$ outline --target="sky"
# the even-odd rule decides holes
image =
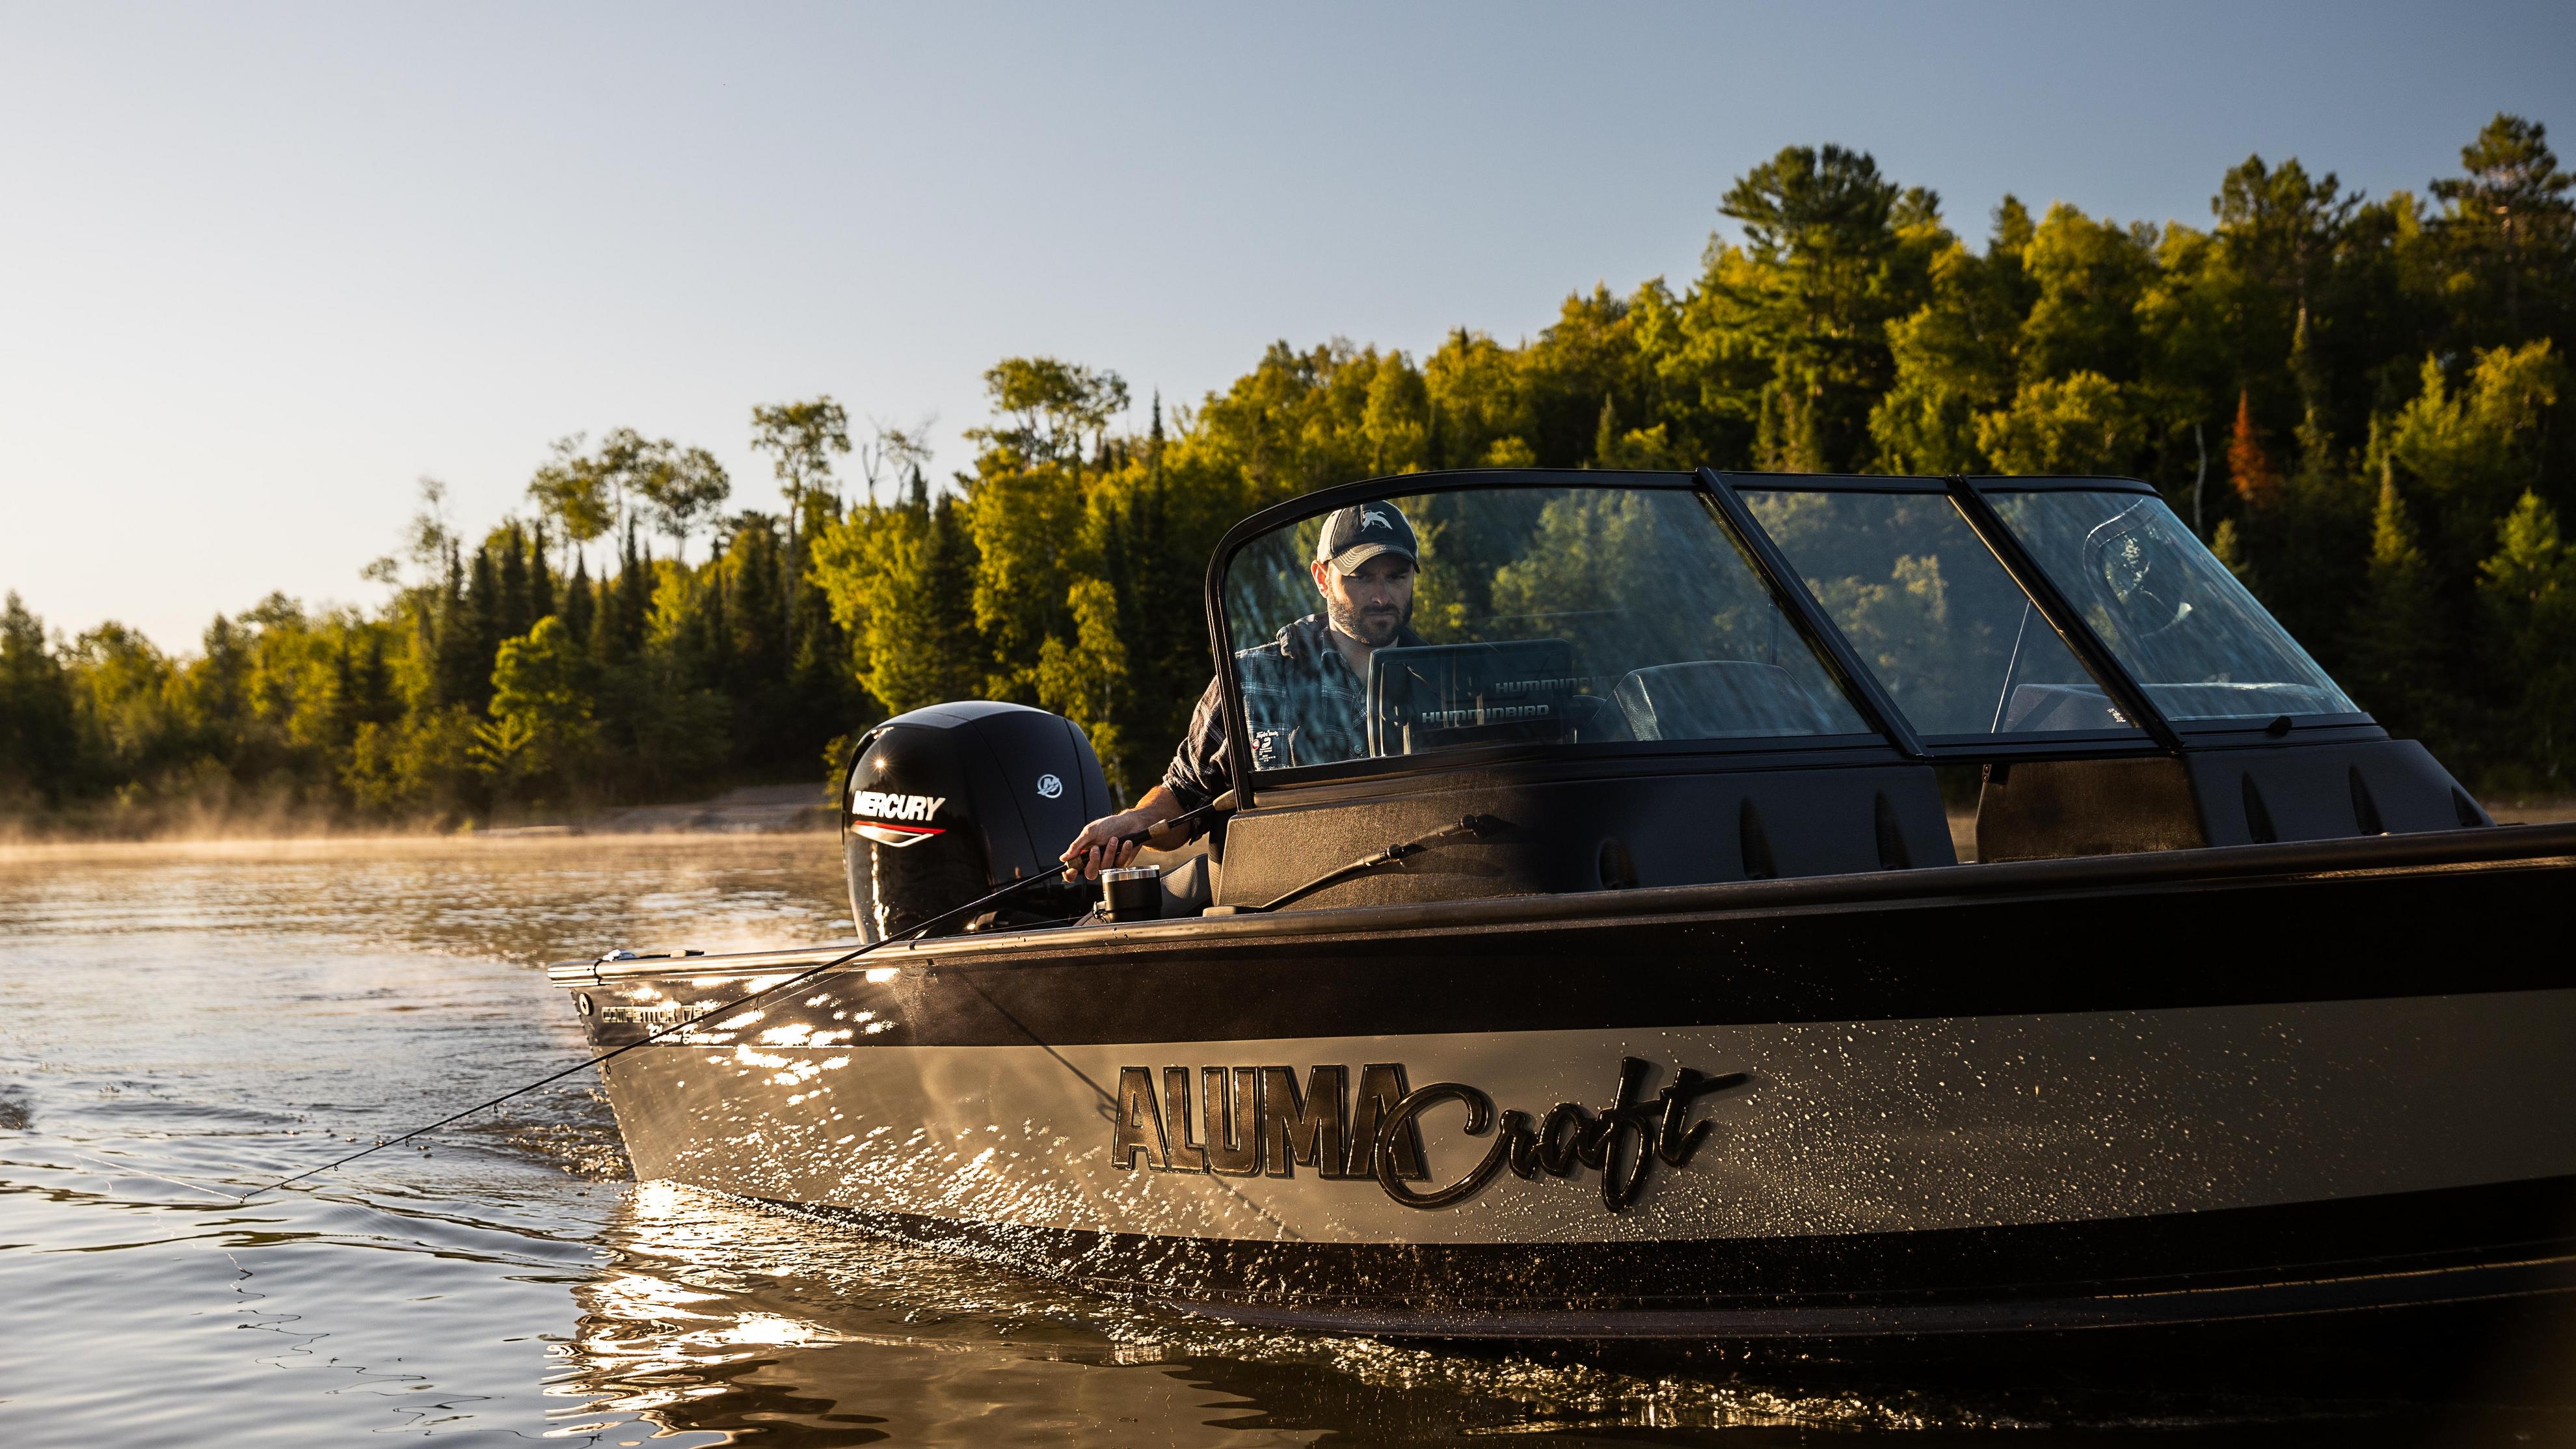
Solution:
[[[1138,400],[1193,401],[1246,371],[1268,344],[1345,338],[1423,353],[1460,324],[1512,341],[1544,327],[1570,289],[1693,277],[1731,180],[1787,145],[1835,142],[1871,152],[1892,178],[1937,189],[1954,229],[1980,239],[2002,194],[2129,219],[2205,224],[2220,174],[2250,154],[2297,158],[2375,196],[2456,172],[2459,148],[2499,109],[2576,129],[2576,5],[2196,4],[1085,5],[0,5],[0,582],[66,635],[117,618],[172,650],[193,649],[208,620],[281,590],[310,604],[380,604],[361,568],[396,549],[428,476],[472,536],[516,508],[551,439],[623,426],[711,449],[734,475],[734,506],[775,506],[775,481],[747,441],[752,406],[830,393],[861,423],[935,420],[938,477],[969,463],[957,431],[986,420],[980,373],[1003,356],[1049,354],[1120,372]]]

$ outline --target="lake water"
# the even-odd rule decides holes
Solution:
[[[1568,1355],[1473,1352],[1250,1331],[1133,1308],[665,1184],[630,1183],[610,1112],[585,1073],[434,1138],[241,1205],[234,1195],[580,1060],[581,1037],[543,962],[622,946],[730,949],[843,936],[846,905],[827,838],[693,838],[27,850],[0,856],[0,1445],[347,1445],[402,1435],[470,1445],[547,1438],[612,1445],[1018,1444],[1817,1443],[1874,1433],[1911,1443],[2576,1444],[2576,1404],[2551,1345],[2525,1345],[2515,1377],[2366,1375],[2327,1388],[2130,1380],[2090,1389],[2027,1365]]]

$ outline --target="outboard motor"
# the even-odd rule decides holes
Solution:
[[[926,707],[889,719],[864,735],[842,784],[841,825],[853,913],[862,940],[884,940],[1017,880],[1050,870],[1083,825],[1113,809],[1102,769],[1083,731],[1067,719],[1032,707],[987,701],[967,701]],[[1062,919],[1084,913],[1092,895],[1084,882],[1033,887],[978,918],[944,927],[942,933],[990,929]]]

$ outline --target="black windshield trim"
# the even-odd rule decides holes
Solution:
[[[2075,475],[2043,477],[2009,477],[1990,475],[1966,475],[1959,480],[1981,493],[1999,492],[2009,493],[2063,491],[2078,492],[2119,492],[2162,498],[2162,491],[2143,481],[2121,477]]]
[[[1292,789],[1524,763],[1635,762],[1701,757],[1748,763],[1767,757],[1885,755],[1899,760],[1955,764],[2037,757],[2074,758],[2179,753],[2183,750],[2273,746],[2287,739],[2386,738],[2384,728],[2368,713],[2169,720],[2148,702],[2137,682],[2092,630],[1983,495],[2061,491],[2163,496],[2159,489],[2138,479],[2106,476],[2019,477],[1995,475],[1928,477],[1529,468],[1460,470],[1397,475],[1334,485],[1261,509],[1228,529],[1211,558],[1204,586],[1212,661],[1224,704],[1231,780],[1242,809],[1253,806],[1255,789]],[[1252,769],[1224,599],[1224,579],[1241,547],[1279,527],[1344,505],[1388,496],[1509,488],[1585,487],[1698,493],[1715,503],[1717,516],[1852,703],[1882,734],[1763,737],[1737,740],[1613,741],[1572,745],[1493,745],[1263,771]],[[1735,518],[1746,491],[1949,495],[1966,521],[2117,706],[2141,724],[2138,730],[1919,735],[1863,667],[1855,689],[1835,668],[1852,647],[1813,598],[1785,559],[1764,563],[1776,546],[1755,522]],[[2291,723],[2287,733],[2266,728],[2283,717]]]
[[[2121,661],[1978,488],[1963,477],[1953,477],[1949,493],[1959,512],[2015,583],[2127,718],[2139,724],[2158,747],[2170,754],[2180,754],[2183,741]]]
[[[1859,706],[1865,722],[1881,733],[1901,755],[1918,761],[1929,757],[1911,723],[1866,664],[1771,536],[1762,528],[1737,493],[1729,475],[1704,467],[1694,476],[1741,551],[1811,649],[1818,654],[1847,698]]]

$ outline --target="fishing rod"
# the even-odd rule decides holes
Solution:
[[[1052,869],[1012,883],[905,930],[866,944],[800,973],[531,1082],[429,1124],[239,1195],[238,1203],[330,1171],[391,1147],[401,1145],[532,1091],[795,986],[847,964],[882,947],[917,938],[934,929],[973,914],[1024,890],[1059,881],[1075,864],[1066,860]],[[1117,844],[1142,844],[1149,836],[1165,833],[1216,811],[1224,797],[1138,832],[1118,837]]]

